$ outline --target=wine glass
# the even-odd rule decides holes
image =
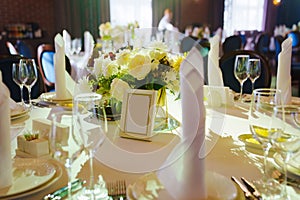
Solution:
[[[255,184],[264,197],[265,198],[276,198],[280,196],[281,190],[279,183],[269,177],[267,173],[268,173],[267,160],[270,148],[273,146],[271,141],[277,131],[282,130],[283,126],[283,123],[275,123],[273,116],[273,108],[276,106],[282,106],[282,96],[280,90],[274,89],[268,88],[270,89],[255,89],[252,96],[249,115],[248,118],[250,129],[253,136],[262,146],[264,154],[263,159],[263,175],[262,180],[256,182]]]
[[[252,84],[252,93],[254,89],[254,84],[256,80],[260,77],[261,73],[261,64],[260,59],[254,58],[250,58],[248,62],[249,62],[248,67],[248,71],[247,69],[249,78],[251,80]]]
[[[14,82],[18,85],[19,85],[20,89],[21,99],[22,105],[25,105],[23,94],[23,91],[24,85],[27,80],[28,79],[26,70],[28,70],[23,66],[21,66],[17,63],[13,63],[12,68],[12,77]]]
[[[53,157],[60,162],[66,167],[68,175],[68,199],[72,200],[72,194],[71,190],[72,186],[72,169],[71,171],[72,164],[80,155],[83,150],[83,147],[81,139],[77,131],[74,127],[74,119],[72,111],[62,111],[51,114],[51,118],[52,122],[50,134],[49,135],[50,151]]]
[[[240,83],[240,87],[241,87],[240,91],[240,95],[239,99],[241,102],[242,98],[243,88],[243,83],[247,80],[248,76],[249,76],[247,71],[248,67],[249,55],[237,55],[235,59],[234,70],[234,74],[236,78]]]
[[[274,107],[274,119],[275,123],[281,123],[285,125],[282,130],[277,131],[272,140],[273,145],[282,158],[282,170],[284,177],[283,182],[284,188],[283,193],[284,199],[289,199],[287,192],[287,166],[291,158],[294,154],[300,150],[300,128],[299,124],[300,116],[300,108],[296,106],[292,105],[285,105],[279,106]]]
[[[89,156],[90,164],[90,175],[89,186],[85,187],[79,197],[81,199],[101,199],[106,198],[108,194],[106,189],[104,185],[95,184],[93,168],[93,163],[94,153],[104,141],[107,128],[106,120],[101,120],[100,115],[99,108],[101,107],[102,95],[95,93],[82,93],[75,96],[74,101],[74,114],[76,118],[76,127],[79,131],[84,146]]]
[[[37,79],[37,68],[34,59],[20,59],[20,61],[19,65],[23,67],[19,69],[28,69],[26,70],[27,80],[25,82],[25,86],[28,90],[28,91],[29,99],[28,97],[29,103],[29,107],[32,107],[31,98],[31,90],[32,86],[36,83]]]

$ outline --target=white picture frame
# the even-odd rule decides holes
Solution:
[[[153,131],[155,116],[156,104],[156,100],[157,92],[154,90],[130,89],[125,92],[123,97],[122,108],[122,112],[120,122],[120,136],[123,137],[135,139],[148,140],[153,136]]]

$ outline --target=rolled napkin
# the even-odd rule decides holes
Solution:
[[[94,46],[95,43],[92,35],[89,31],[85,31],[84,34],[84,52],[85,56],[89,57],[91,56],[93,52]]]
[[[63,36],[62,38],[61,34],[57,34],[54,39],[55,47],[54,61],[55,75],[55,87],[56,99],[64,100],[65,99],[69,99],[73,97],[71,95],[68,91],[66,87],[66,80],[65,71],[66,73],[65,64],[65,60],[64,43]]]
[[[9,106],[10,100],[10,96],[8,88],[5,85],[2,81],[2,74],[0,70],[0,111],[1,115],[0,120],[0,156],[1,160],[0,169],[0,189],[10,186],[12,183],[12,164],[11,151],[10,130],[10,104]]]
[[[162,167],[157,172],[159,180],[165,188],[174,199],[206,199],[207,195],[205,183],[205,161],[203,157],[205,149],[204,141],[205,137],[205,110],[203,102],[203,87],[204,83],[203,60],[199,50],[195,47],[193,47],[181,65],[180,70],[182,109],[182,134],[181,143],[177,145],[171,153]]]
[[[291,67],[292,45],[292,39],[290,38],[286,38],[282,43],[282,49],[278,56],[278,64],[277,79],[276,88],[281,90],[282,94],[283,104],[287,104],[291,103],[291,96],[292,98],[291,89],[291,73],[290,75]]]
[[[63,38],[65,46],[65,52],[67,56],[72,55],[72,50],[71,41],[71,37],[69,33],[65,30],[63,30]]]
[[[210,50],[208,54],[208,82],[210,86],[224,86],[222,74],[221,70],[219,66],[219,47],[220,39],[219,35],[216,35],[210,39]]]

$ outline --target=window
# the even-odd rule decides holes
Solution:
[[[137,21],[138,22],[140,27],[143,28],[147,28],[152,27],[152,0],[110,0],[110,20],[112,25],[126,25],[133,22]]]
[[[226,31],[225,35],[226,37],[234,34],[234,31],[238,31],[243,30],[241,31],[250,30],[256,30],[261,31],[264,29],[264,25],[265,19],[264,12],[267,2],[266,0],[225,0],[224,3],[224,24],[223,26]]]

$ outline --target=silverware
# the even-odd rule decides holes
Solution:
[[[126,184],[125,180],[120,180],[113,182],[109,182],[106,184],[108,192],[108,195],[114,199],[126,199]]]
[[[48,194],[42,199],[47,200],[59,200],[67,196],[68,194],[68,186],[64,186],[66,187],[61,188],[50,194]],[[78,179],[74,181],[71,184],[71,189],[72,193],[77,191],[80,190],[85,182],[86,181],[80,180],[82,179]]]
[[[241,179],[242,181],[250,192],[251,192],[253,196],[257,198],[258,200],[262,200],[262,197],[260,193],[254,185],[249,181],[243,177]]]
[[[249,200],[256,200],[258,199],[254,196],[252,194],[247,188],[246,186],[233,176],[231,178],[240,188],[243,192],[246,199]]]

